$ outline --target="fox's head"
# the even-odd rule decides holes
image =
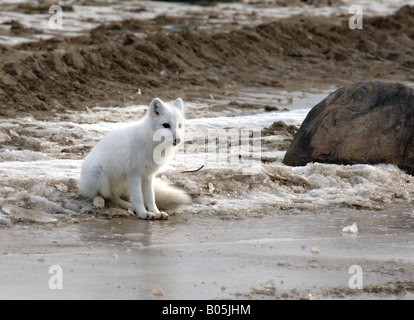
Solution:
[[[159,98],[155,98],[150,104],[148,111],[150,117],[152,122],[153,132],[159,134],[161,134],[164,138],[166,143],[176,146],[181,143],[184,139],[185,113],[185,109],[183,99],[179,98],[169,103],[165,103],[161,100]]]

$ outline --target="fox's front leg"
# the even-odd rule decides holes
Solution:
[[[127,178],[130,190],[130,200],[137,214],[140,219],[156,219],[156,213],[148,212],[145,207],[144,202],[142,188],[142,182],[141,175],[135,172],[133,172],[129,174],[128,173]]]
[[[169,215],[168,214],[164,212],[160,212],[156,205],[155,200],[154,188],[153,183],[153,178],[154,177],[151,176],[147,177],[143,177],[142,181],[142,185],[144,201],[149,212],[153,213],[156,215],[156,219],[168,219]]]

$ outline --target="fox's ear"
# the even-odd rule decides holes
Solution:
[[[174,102],[173,100],[173,105],[178,109],[184,114],[185,112],[185,108],[183,100],[181,98],[177,98]]]
[[[163,113],[164,108],[164,104],[162,100],[158,98],[154,98],[150,104],[149,109],[149,113],[150,111],[152,116],[157,116]]]

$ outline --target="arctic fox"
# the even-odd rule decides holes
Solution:
[[[93,200],[93,206],[97,208],[105,208],[105,199],[111,200],[123,208],[134,210],[140,219],[168,219],[168,214],[159,210],[176,209],[182,205],[191,203],[190,197],[182,191],[167,185],[160,180],[154,179],[155,175],[172,154],[174,147],[183,141],[184,133],[185,115],[183,99],[179,98],[170,103],[165,103],[156,97],[150,104],[145,116],[138,124],[125,128],[116,130],[107,136],[94,147],[84,160],[79,183],[79,190],[82,195]],[[130,202],[125,200],[129,198]]]

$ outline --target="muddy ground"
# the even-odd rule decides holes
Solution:
[[[81,36],[73,37],[58,37],[12,46],[0,46],[0,116],[13,117],[29,114],[47,115],[49,111],[84,110],[85,106],[120,106],[136,103],[146,104],[155,96],[161,96],[167,99],[179,96],[185,99],[226,92],[240,86],[273,87],[293,90],[336,85],[365,80],[385,80],[414,81],[414,6],[404,6],[394,14],[384,17],[365,17],[362,30],[351,30],[348,26],[349,16],[330,18],[317,16],[313,17],[299,15],[283,20],[248,26],[234,22],[218,26],[213,24],[209,28],[209,22],[214,16],[171,17],[163,15],[151,20],[130,20],[104,24]],[[33,33],[37,31],[20,25],[18,21],[10,21],[9,35]]]

